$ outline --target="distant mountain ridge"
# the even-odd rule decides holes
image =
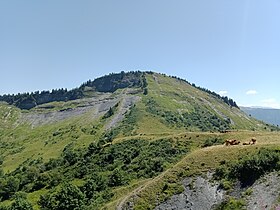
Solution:
[[[275,125],[280,125],[280,109],[269,108],[261,107],[240,107],[242,111],[243,111],[249,115],[250,115],[255,118],[259,120],[261,120],[267,123],[269,123]]]

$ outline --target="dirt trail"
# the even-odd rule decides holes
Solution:
[[[119,203],[116,208],[118,210],[127,210],[126,206],[129,199],[133,198],[131,197],[136,197],[139,192],[140,194],[140,192],[151,184],[159,180],[163,177],[169,172],[171,171],[183,162],[184,162],[186,157],[193,154],[193,152],[199,151],[202,150],[209,150],[210,146],[209,148],[198,149],[188,154],[178,162],[170,168],[165,171],[156,177],[150,180],[143,185],[140,186],[128,194],[124,197],[122,199]],[[222,147],[224,145],[220,145],[216,146],[212,146],[211,149],[218,148]]]
[[[201,149],[196,149],[184,157],[171,168],[168,169],[162,173],[158,176],[150,180],[143,185],[142,185],[138,187],[134,190],[122,198],[121,200],[116,207],[117,210],[128,210],[133,209],[133,206],[128,206],[130,205],[129,202],[131,200],[139,195],[139,193],[152,184],[156,182],[162,178],[168,173],[177,167],[182,163],[186,161],[186,159],[198,152],[200,152],[198,153],[216,150],[219,152],[219,150],[228,148],[232,147],[236,148],[237,147],[242,148],[247,147],[251,147],[249,146],[241,145],[233,146],[218,145],[214,146],[208,147]],[[220,196],[218,191],[217,190],[217,186],[210,190],[212,190],[217,191],[218,194],[213,197],[215,198],[213,199],[217,199],[217,196]],[[267,145],[272,145],[268,143],[261,143],[260,145],[264,146]],[[257,143],[256,147],[258,145]],[[222,197],[218,198],[221,199],[221,198]]]
[[[139,193],[148,186],[153,183],[160,179],[173,168],[173,167],[169,169],[168,169],[162,173],[158,176],[146,182],[145,184],[138,187],[134,190],[128,194],[124,197],[122,199],[119,203],[116,208],[118,210],[129,210],[126,207],[128,200],[132,198],[137,196],[138,192]],[[173,166],[175,167],[178,163],[177,164]]]
[[[140,186],[137,188],[132,192],[128,194],[124,197],[122,198],[121,202],[117,205],[116,210],[123,210],[125,205],[126,205],[127,200],[131,197],[134,196],[136,196],[140,191],[141,193],[141,191],[145,186],[146,185],[142,186],[144,185]],[[147,184],[150,182],[148,181],[149,182],[145,184]]]

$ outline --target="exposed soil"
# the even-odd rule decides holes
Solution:
[[[274,172],[264,176],[254,183],[252,187],[251,186],[252,193],[251,195],[247,197],[247,208],[248,210],[269,209],[276,209],[276,206],[279,210],[280,208],[280,204],[276,204],[277,199],[280,195],[280,176],[279,172]]]
[[[110,129],[114,127],[120,122],[122,121],[125,116],[126,112],[139,100],[140,100],[140,97],[138,96],[131,96],[125,95],[121,101],[118,108],[118,112],[114,115],[111,121],[105,126],[107,131],[109,129]]]
[[[93,120],[98,118],[105,114],[109,109],[115,105],[120,102],[120,106],[118,111],[110,122],[106,125],[106,129],[112,128],[119,122],[123,119],[125,112],[134,104],[141,98],[138,96],[126,94],[121,94],[120,96],[112,97],[112,94],[105,93],[98,96],[90,98],[75,100],[74,103],[79,104],[77,107],[56,111],[47,109],[38,111],[34,111],[26,113],[22,113],[20,121],[26,123],[31,124],[33,127],[61,121],[68,119],[73,117],[80,116],[86,113],[90,113],[89,114]]]
[[[190,177],[183,180],[182,182],[184,189],[185,189],[183,193],[173,196],[168,200],[156,207],[155,210],[178,210],[189,209],[198,210],[196,209],[202,210],[206,210],[211,209],[212,206],[219,204],[223,201],[226,192],[219,188],[219,182],[210,182],[212,174],[208,173],[206,177],[199,176],[197,177]]]
[[[240,199],[246,190],[241,188],[240,189],[240,185],[236,185],[232,192],[227,195],[226,191],[219,189],[219,182],[210,182],[211,176],[209,172],[206,178],[200,176],[193,178],[187,178],[182,181],[185,190],[182,194],[174,195],[171,198],[157,206],[154,210],[185,210],[189,209],[196,210],[196,209],[203,210],[208,210],[212,209],[221,203],[225,199],[229,196],[234,197]],[[253,210],[280,209],[280,204],[276,202],[280,195],[280,176],[279,172],[274,172],[264,176],[255,182],[247,191],[251,191],[248,196],[243,197],[246,203],[246,209]]]

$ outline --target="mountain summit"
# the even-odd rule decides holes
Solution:
[[[104,113],[115,106],[116,113],[123,115],[117,111],[124,109],[122,106],[126,106],[126,111],[136,110],[139,115],[138,123],[144,120],[143,116],[147,115],[151,118],[164,126],[182,128],[189,130],[213,131],[233,129],[258,129],[262,127],[262,124],[244,114],[233,100],[227,97],[223,97],[207,89],[198,87],[182,79],[152,72],[138,72],[123,72],[116,74],[110,74],[96,79],[87,81],[79,87],[71,90],[63,89],[57,89],[50,91],[39,91],[28,93],[13,95],[6,95],[0,96],[0,101],[4,101],[23,110],[30,110],[22,115],[22,119],[30,119],[29,123],[34,124],[32,119],[36,120],[32,115],[38,115],[44,113],[45,119],[41,116],[36,121],[52,122],[51,118],[59,120],[86,113],[90,108],[94,108],[97,104],[95,100],[100,101],[105,100],[101,103],[107,104],[107,107],[102,110]],[[125,100],[130,100],[131,104],[127,105]],[[81,112],[81,106],[84,107]],[[120,105],[119,109],[116,105]]]
[[[179,181],[186,176],[216,168],[220,163],[225,164],[224,156],[238,159],[239,151],[245,154],[257,152],[258,147],[238,145],[228,151],[228,147],[219,145],[229,138],[239,139],[246,144],[254,135],[259,143],[268,141],[271,146],[279,139],[272,131],[279,128],[258,121],[242,112],[233,100],[197,86],[179,78],[153,72],[138,72],[111,74],[86,82],[79,87],[71,90],[64,89],[0,96],[0,201],[0,209],[113,209],[126,209],[127,204],[136,205],[135,209],[150,209],[174,194],[181,193],[183,189]],[[133,196],[140,193],[145,193],[139,197]]]

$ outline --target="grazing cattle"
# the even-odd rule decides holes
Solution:
[[[257,142],[256,138],[253,138],[249,141],[251,142],[246,143],[248,142],[244,142],[243,145],[252,145],[256,144],[256,140]]]
[[[226,147],[227,146],[229,145],[231,140],[226,140],[225,143]]]
[[[236,145],[240,144],[240,141],[239,141],[235,139],[231,140],[226,140],[225,143],[226,146],[232,145]]]
[[[257,141],[256,138],[252,138],[250,142],[251,145],[254,145],[256,142]]]
[[[240,143],[240,141],[235,140],[233,143],[233,145],[239,145]]]

